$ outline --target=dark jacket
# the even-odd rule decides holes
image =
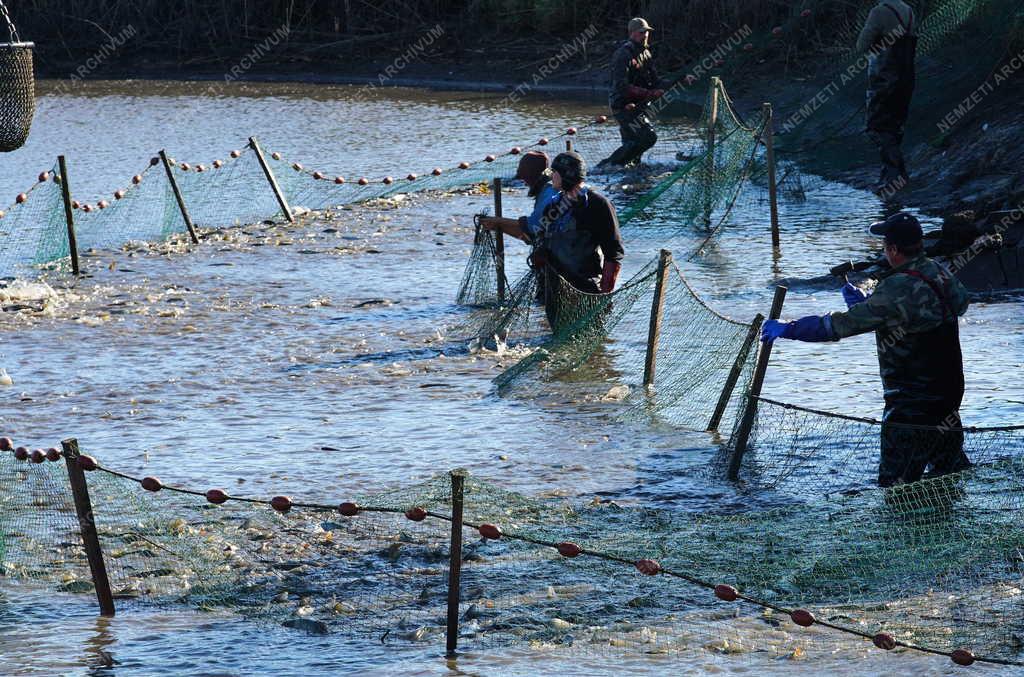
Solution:
[[[553,198],[545,208],[543,220],[543,246],[549,257],[549,263],[577,289],[593,293],[598,290],[604,262],[609,260],[620,261],[624,258],[624,250],[615,209],[607,198],[584,185],[577,201],[573,202],[560,193]]]
[[[609,96],[609,105],[613,112],[623,111],[627,103],[644,104],[650,97],[650,90],[658,88],[659,79],[653,63],[653,57],[650,49],[642,46],[628,39],[614,53],[611,60],[611,88]]]

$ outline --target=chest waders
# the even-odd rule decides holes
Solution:
[[[881,5],[894,14],[902,32],[893,40],[891,35],[883,38],[882,49],[872,58],[869,70],[866,129],[869,136],[879,149],[882,168],[878,183],[888,186],[900,181],[904,182],[909,178],[901,146],[903,141],[910,105],[916,82],[915,62],[918,38],[912,34],[914,18],[912,13],[909,23],[904,23],[899,14],[892,6],[887,4]]]

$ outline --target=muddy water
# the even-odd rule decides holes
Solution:
[[[716,508],[732,500],[729,486],[699,484],[689,471],[706,463],[714,448],[709,436],[622,424],[601,406],[537,406],[496,398],[489,380],[518,355],[469,355],[446,340],[445,329],[466,316],[452,302],[471,241],[471,215],[491,205],[487,195],[412,197],[382,211],[346,210],[331,219],[309,219],[294,227],[254,226],[213,235],[188,255],[169,247],[98,255],[85,261],[91,276],[75,282],[55,274],[20,293],[22,300],[45,298],[46,312],[0,313],[0,363],[14,383],[0,389],[0,431],[34,446],[48,446],[69,435],[113,466],[178,482],[257,495],[279,493],[333,501],[352,493],[407,484],[456,466],[531,495],[586,497],[594,494],[685,510]],[[240,84],[212,94],[204,84],[132,82],[95,84],[42,98],[32,138],[24,149],[0,158],[0,195],[16,195],[61,151],[70,158],[76,194],[106,194],[162,146],[183,158],[209,158],[241,145],[249,134],[325,170],[359,168],[396,175],[468,156],[506,140],[534,139],[603,111],[597,105],[537,101],[510,105],[497,96],[393,90],[361,102],[352,88]],[[113,674],[442,674],[529,674],[557,670],[578,674],[661,673],[735,669],[788,672],[792,664],[718,659],[682,667],[636,654],[610,660],[524,650],[469,655],[447,666],[436,643],[398,650],[372,641],[308,638],[293,631],[256,628],[231,617],[173,611],[126,614],[110,622],[97,620],[87,598],[54,599],[7,585],[0,589],[0,656],[10,674],[85,674],[108,653],[121,663]],[[783,255],[773,258],[758,191],[746,191],[719,237],[685,268],[695,287],[721,312],[744,319],[768,308],[773,280],[816,278],[837,262],[868,253],[874,246],[863,227],[883,213],[876,198],[832,183],[815,184],[806,201],[782,204]],[[873,340],[865,336],[836,345],[779,344],[764,392],[772,397],[854,414],[877,415],[881,407]],[[963,420],[975,425],[1021,422],[1024,388],[1017,377],[1024,360],[1024,317],[1019,300],[974,305],[962,326],[968,384]],[[881,661],[877,653],[852,652],[836,657],[816,657],[815,670],[945,674],[946,660],[907,656]],[[788,317],[836,309],[842,302],[834,285],[795,282],[786,301]],[[628,234],[626,276],[658,251],[658,238]],[[676,251],[692,251],[705,235],[697,232],[675,239]],[[527,198],[517,193],[505,199],[508,214],[525,210]],[[510,243],[510,265],[521,269],[523,249]],[[681,138],[689,132],[685,121],[665,122]]]

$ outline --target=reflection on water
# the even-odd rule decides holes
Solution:
[[[0,429],[19,440],[45,446],[70,435],[114,466],[177,481],[256,495],[279,493],[335,501],[351,493],[424,479],[445,468],[460,467],[532,495],[604,496],[690,510],[717,508],[742,501],[726,483],[710,486],[693,476],[714,451],[709,436],[621,423],[610,405],[536,407],[495,397],[489,380],[519,354],[470,354],[447,339],[445,329],[466,317],[452,302],[472,241],[472,215],[491,206],[486,194],[447,198],[413,197],[389,211],[347,210],[329,224],[310,219],[293,227],[255,226],[213,237],[187,256],[164,252],[104,253],[85,261],[91,276],[76,280],[50,275],[47,287],[23,292],[47,312],[0,314],[0,362],[15,384],[0,388]],[[372,102],[359,102],[348,87],[235,84],[210,97],[204,84],[130,82],[87,85],[66,96],[43,96],[29,145],[0,159],[0,195],[14,195],[61,151],[69,157],[76,192],[100,194],[124,179],[161,146],[187,158],[222,154],[252,134],[318,167],[396,173],[444,158],[475,157],[498,141],[533,139],[603,111],[602,107],[572,102],[503,102],[500,96],[388,90]],[[243,674],[253,670],[291,674],[438,674],[446,671],[436,646],[377,649],[373,640],[314,639],[283,630],[267,631],[228,617],[175,611],[126,614],[112,621],[97,620],[88,599],[38,597],[13,586],[1,603],[0,656],[10,674]],[[746,319],[767,308],[773,280],[818,278],[839,261],[860,257],[877,246],[863,230],[882,210],[874,197],[827,182],[802,201],[782,204],[782,256],[772,256],[765,207],[756,189],[745,190],[722,232],[683,268],[698,291],[729,316]],[[873,341],[866,337],[831,345],[779,344],[764,391],[776,398],[859,415],[878,415],[881,405]],[[1021,370],[1024,323],[1019,303],[975,304],[962,329],[969,383],[963,418],[972,425],[1019,422],[1024,386],[1005,377]],[[468,674],[524,674],[560,670],[590,674],[665,673],[664,660],[632,653],[612,661],[523,650],[460,658],[457,669]],[[815,669],[874,672],[945,672],[945,660],[864,653],[816,660]],[[706,235],[685,226],[666,244],[663,232],[628,229],[625,279],[665,246],[688,254]],[[785,305],[787,318],[841,308],[837,284],[793,284]],[[671,670],[694,672],[734,667],[789,671],[793,665],[709,659]],[[510,277],[524,271],[524,246],[509,243]],[[506,214],[524,213],[530,201],[518,193],[505,199]],[[119,662],[113,672],[101,667],[109,657]]]

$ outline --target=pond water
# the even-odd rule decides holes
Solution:
[[[594,495],[678,510],[713,509],[732,489],[693,476],[715,451],[710,436],[623,423],[599,408],[540,407],[495,396],[491,380],[514,356],[446,351],[440,335],[466,312],[452,303],[472,242],[472,215],[492,205],[487,194],[407,197],[396,208],[343,210],[330,219],[304,219],[296,226],[233,229],[186,254],[105,252],[85,259],[89,277],[45,276],[53,296],[45,313],[0,313],[0,363],[14,383],[0,389],[0,431],[22,443],[45,447],[69,436],[113,467],[194,487],[222,487],[256,497],[280,493],[328,501],[423,480],[456,466],[528,495],[586,499]],[[263,144],[323,170],[402,175],[551,133],[604,112],[598,103],[540,100],[511,103],[499,95],[388,89],[367,98],[356,87],[265,84],[208,85],[170,82],[101,82],[64,89],[43,82],[35,126],[27,147],[0,158],[0,196],[14,196],[64,153],[77,196],[107,194],[163,147],[180,159],[220,157],[255,134]],[[126,613],[113,620],[98,620],[88,597],[57,599],[8,583],[0,587],[0,658],[7,674],[534,674],[546,672],[607,675],[722,670],[791,671],[774,660],[678,666],[637,654],[609,660],[518,649],[467,655],[448,665],[437,643],[395,650],[370,640],[309,638],[297,632],[253,626],[236,618],[174,610]],[[874,195],[818,180],[804,201],[782,201],[782,256],[772,254],[765,207],[751,189],[701,256],[682,265],[693,286],[715,309],[740,320],[768,310],[774,281],[820,278],[835,264],[876,250],[865,226],[885,212]],[[855,415],[879,416],[882,404],[873,339],[868,336],[828,345],[778,344],[763,392],[777,399]],[[968,425],[1016,424],[1022,421],[1024,340],[1020,299],[974,304],[961,325],[968,385],[962,416]],[[948,659],[863,652],[817,659],[815,670],[945,675]],[[836,285],[792,283],[784,315],[794,317],[842,307]],[[629,231],[624,279],[658,253],[658,238]],[[695,135],[687,120],[664,120],[661,127],[675,140]],[[697,230],[674,237],[676,251],[692,251],[706,234]],[[518,190],[505,197],[506,214],[525,212],[529,200]],[[510,267],[521,271],[526,248],[510,243]],[[96,668],[103,650],[121,663],[114,669]],[[595,177],[598,188],[619,179]]]

